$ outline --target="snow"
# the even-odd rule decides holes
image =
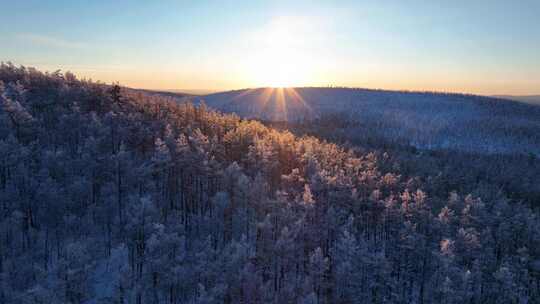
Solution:
[[[124,243],[111,250],[111,256],[108,258],[99,260],[91,276],[92,286],[94,297],[85,303],[89,304],[97,304],[112,298],[117,287],[123,270],[128,268],[127,262],[128,260],[128,250]]]
[[[540,155],[540,107],[506,100],[474,95],[420,92],[393,91],[341,88],[300,88],[282,89],[258,88],[217,93],[191,99],[195,104],[203,102],[208,106],[223,112],[235,113],[242,117],[274,121],[300,122],[334,114],[339,115],[339,119],[355,121],[361,124],[363,129],[356,130],[351,128],[343,130],[350,138],[354,138],[358,132],[375,131],[381,134],[384,140],[404,142],[421,149],[455,149],[473,152],[498,153],[520,153]]]

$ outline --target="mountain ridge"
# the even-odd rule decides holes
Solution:
[[[499,98],[528,103],[536,105],[540,105],[540,95],[494,95],[494,97]]]
[[[196,104],[203,102],[211,108],[228,113],[235,113],[241,117],[276,122],[298,123],[303,121],[320,119],[330,115],[340,115],[342,120],[362,123],[364,128],[378,130],[379,137],[391,141],[406,141],[410,145],[425,149],[454,148],[462,150],[495,153],[511,153],[515,152],[540,154],[540,128],[540,106],[515,101],[478,95],[435,92],[417,92],[368,89],[302,87],[304,88],[262,88],[237,90],[193,97],[185,99]],[[362,132],[361,128],[354,132]]]

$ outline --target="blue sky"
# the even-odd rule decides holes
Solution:
[[[339,85],[397,89],[454,91],[484,94],[539,94],[540,88],[540,0],[506,1],[419,1],[234,1],[113,1],[16,1],[0,0],[2,9],[0,13],[0,60],[47,70],[70,70],[83,77],[137,87],[160,89],[205,89],[220,90],[271,85],[295,86],[312,85]]]

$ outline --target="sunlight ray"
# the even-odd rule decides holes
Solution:
[[[312,116],[313,114],[313,110],[312,108],[305,100],[301,95],[295,88],[287,88],[286,90],[287,94],[291,95],[292,98],[291,99],[297,102],[301,102],[300,103],[302,107],[302,110],[306,110],[307,111],[309,116]]]
[[[285,99],[284,90],[283,88],[277,88],[276,90],[275,88],[276,94],[276,101],[278,109],[277,110],[276,114],[281,116],[281,120],[283,121],[287,121],[288,119],[288,107],[287,103]]]
[[[275,90],[272,88],[264,88],[262,92],[257,96],[257,100],[256,102],[258,106],[258,113],[259,115],[265,112],[266,109],[271,98],[274,93]]]

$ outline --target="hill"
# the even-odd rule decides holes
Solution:
[[[511,100],[523,102],[533,104],[540,105],[540,95],[525,95],[521,96],[515,95],[498,95],[497,98],[501,98]]]
[[[367,153],[308,136],[299,137],[253,121],[160,97],[76,79],[73,74],[50,74],[2,63],[0,73],[0,303],[404,303],[537,303],[540,298],[540,221],[536,211],[481,182],[469,193],[455,190],[455,186],[465,182],[471,168],[460,168],[455,180],[419,175],[415,162],[400,163],[383,150]],[[417,155],[418,163],[427,159]]]
[[[145,89],[127,88],[123,88],[126,90],[130,90],[134,92],[138,92],[143,93],[149,95],[162,96],[160,97],[170,98],[180,102],[186,99],[187,98],[194,97],[197,95],[178,91],[173,91],[151,90]]]
[[[340,88],[258,88],[218,93],[190,99],[195,102],[203,101],[210,107],[224,112],[235,113],[243,117],[260,119],[270,121],[283,121],[295,123],[332,116],[341,121],[348,121],[349,138],[360,141],[362,136],[375,137],[379,140],[413,146],[422,149],[454,149],[463,151],[493,153],[533,153],[540,156],[540,107],[507,100],[471,95],[424,92],[411,92]],[[356,125],[360,127],[350,127]]]

